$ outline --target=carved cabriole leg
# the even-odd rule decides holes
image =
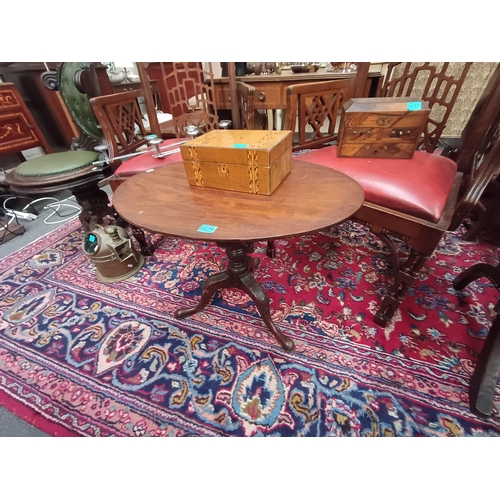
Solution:
[[[411,287],[417,277],[419,271],[425,262],[427,256],[412,249],[410,254],[404,264],[402,264],[395,246],[390,238],[380,226],[369,225],[369,229],[385,244],[390,253],[390,259],[394,281],[388,292],[384,298],[381,306],[375,315],[374,319],[375,323],[383,327],[387,326],[404,299],[407,292]]]
[[[79,218],[85,232],[90,232],[94,230],[96,224],[101,224],[105,215],[114,215],[114,211],[113,207],[109,206],[109,199],[107,194],[99,188],[97,182],[92,184],[72,189],[72,192],[78,203],[82,208]]]
[[[469,398],[472,411],[477,411],[483,415],[491,415],[493,407],[493,402],[497,383],[500,371],[500,315],[497,314],[491,326],[481,352],[469,385]],[[491,265],[483,263],[478,263],[463,271],[453,282],[453,287],[458,290],[464,289],[467,285],[476,280],[484,277],[491,281],[496,288],[500,290],[500,264],[495,267]],[[497,313],[500,311],[500,300],[494,308]]]
[[[263,288],[253,277],[249,272],[248,274],[241,276],[241,284],[239,287],[251,297],[264,322],[276,339],[286,351],[292,351],[295,347],[293,340],[281,333],[274,324],[271,317],[269,300]]]
[[[226,249],[226,253],[229,259],[228,268],[224,271],[211,276],[207,279],[202,288],[202,294],[199,303],[193,307],[177,309],[174,314],[176,318],[183,318],[202,310],[209,302],[216,290],[223,288],[237,288],[242,290],[250,296],[254,302],[264,322],[283,348],[288,351],[292,351],[295,346],[293,341],[288,337],[282,334],[274,324],[271,318],[269,300],[263,288],[253,277],[251,273],[257,268],[260,262],[258,258],[253,258],[248,256],[248,252],[253,249],[253,244],[248,244],[236,242],[234,243],[219,243],[219,246]]]
[[[231,287],[233,282],[232,277],[229,271],[227,270],[211,276],[203,283],[202,292],[200,300],[198,304],[189,308],[180,308],[174,312],[174,316],[179,319],[192,315],[202,310],[210,301],[214,294],[218,289]]]
[[[491,281],[494,286],[498,289],[500,289],[500,264],[495,267],[489,264],[482,263],[478,263],[460,273],[460,275],[455,278],[452,284],[456,290],[462,290],[470,283],[480,278],[484,277]]]
[[[479,411],[482,415],[491,415],[493,408],[493,401],[500,371],[500,316],[497,315],[491,326],[481,352],[469,385],[469,397],[471,409]],[[500,303],[496,303],[498,308]]]

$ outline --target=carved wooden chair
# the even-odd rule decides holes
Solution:
[[[381,92],[381,97],[412,97],[426,101],[431,110],[431,114],[427,123],[425,132],[419,144],[419,148],[431,153],[437,148],[448,119],[452,111],[468,72],[472,64],[470,62],[457,67],[455,75],[450,73],[450,63],[426,63],[419,65],[408,62],[389,63]]]
[[[495,170],[495,158],[491,156],[489,161],[478,162],[477,182],[469,186],[457,203],[463,174],[457,171],[457,164],[449,158],[433,154],[439,134],[439,125],[433,121],[434,127],[429,127],[424,133],[422,145],[429,148],[429,152],[417,151],[412,159],[406,160],[393,159],[389,160],[380,159],[338,158],[336,145],[304,153],[300,160],[334,168],[352,177],[360,183],[365,192],[365,202],[352,219],[365,225],[380,239],[385,243],[390,253],[393,280],[375,316],[375,322],[384,327],[393,317],[408,291],[419,276],[420,271],[426,260],[435,250],[445,230],[457,228],[462,218],[453,217],[456,209],[462,206],[462,200],[473,206],[480,196],[479,179],[491,178]],[[400,257],[392,238],[402,240],[409,248],[409,255]],[[444,88],[456,92],[451,80],[443,77]],[[445,93],[436,98],[436,102],[446,103],[450,98]],[[479,145],[478,155],[485,154],[487,143]],[[463,217],[466,211],[462,210],[459,217]],[[291,95],[295,90],[289,89]],[[309,97],[312,91],[308,88]]]
[[[185,127],[192,125],[203,133],[219,128],[219,118],[214,88],[212,64],[208,63],[203,68],[203,63],[195,62],[150,63],[144,62],[137,62],[136,64],[141,80],[148,116],[156,115],[156,110],[150,82],[154,79],[157,83],[161,111],[169,113],[173,116],[173,128],[177,137],[186,137]],[[253,128],[253,101],[255,88],[242,82],[237,82],[238,120],[242,123],[241,128]],[[160,124],[160,130],[151,128],[151,132],[160,135],[172,130],[172,123]],[[236,123],[234,115],[232,120]]]
[[[147,132],[144,126],[138,99],[144,95],[141,89],[127,92],[91,98],[90,100],[108,147],[108,154],[110,166],[114,173],[109,179],[111,187],[114,191],[127,178],[142,172],[148,171],[160,166],[183,160],[177,147],[182,141],[178,138],[167,139],[157,146],[148,146]],[[137,154],[141,147],[145,152]],[[115,159],[120,156],[123,159]]]
[[[287,89],[287,103],[285,129],[294,131],[298,129],[298,138],[294,140],[292,148],[293,151],[309,148],[315,148],[333,142],[337,137],[341,105],[350,98],[353,92],[354,79],[343,79],[324,82],[291,85]]]
[[[157,147],[150,147],[146,153],[111,162],[114,173],[109,179],[113,191],[127,178],[163,165],[183,161],[178,147],[181,139],[186,137],[185,126],[190,125],[197,127],[199,132],[208,131],[204,124],[209,122],[211,129],[219,127],[217,114],[212,114],[207,118],[206,112],[213,110],[209,100],[194,94],[202,89],[209,97],[212,91],[201,83],[202,73],[197,73],[198,66],[194,63],[172,63],[188,65],[189,70],[184,76],[184,81],[180,70],[175,78],[184,82],[186,86],[178,92],[188,102],[180,101],[173,107],[165,107],[161,109],[181,114],[174,117],[176,138],[165,139],[158,148],[165,154],[159,157]],[[156,110],[149,83],[149,76],[146,70],[148,63],[136,63],[142,84],[142,90],[133,91],[91,98],[91,103],[109,147],[108,156],[112,158],[133,153],[146,144],[146,135],[150,132],[161,138],[167,131],[154,118],[150,120],[151,130],[144,129],[138,100],[144,98],[149,117],[156,117]],[[236,86],[238,105],[238,116],[242,128],[253,128],[255,87],[237,81]],[[172,75],[168,71],[168,63],[156,63],[156,72],[153,77],[161,80],[161,74],[165,75],[165,82]],[[158,88],[163,91],[163,104],[173,94],[178,93],[159,84]],[[183,113],[182,109],[188,109],[187,113]],[[162,71],[159,75],[158,68]],[[189,102],[194,97],[194,101]]]
[[[102,146],[103,135],[90,104],[88,93],[97,92],[91,63],[65,62],[60,65],[57,72],[47,72],[42,75],[45,85],[54,90],[58,89],[61,97],[73,119],[80,129],[80,136],[74,139],[70,151],[48,154],[30,159],[17,167],[6,175],[6,182],[14,193],[26,195],[37,194],[49,194],[67,189],[71,191],[82,208],[79,218],[86,233],[92,231],[96,224],[101,224],[105,216],[111,216],[120,224],[127,225],[115,212],[106,193],[99,188],[99,183],[113,172],[106,160],[96,164],[102,154],[93,149]],[[151,250],[147,244],[143,232],[135,228],[134,233],[144,255],[151,255]]]
[[[475,186],[476,190],[484,194],[476,204],[473,199],[464,199],[454,214],[460,220],[472,211],[471,217],[472,223],[463,237],[466,240],[472,240],[491,227],[500,212],[500,180],[497,174],[493,180],[489,175],[485,176],[480,166],[483,156],[477,151],[488,151],[495,145],[500,132],[500,75],[500,63],[496,68],[473,112],[463,132],[459,142],[460,146],[454,150],[450,150],[449,157],[457,163],[459,171],[465,172],[464,178],[463,189],[469,192],[470,186]],[[500,152],[489,154],[490,159],[500,155]]]

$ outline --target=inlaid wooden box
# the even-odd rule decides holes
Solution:
[[[189,185],[265,195],[271,195],[290,172],[292,156],[292,141],[293,133],[288,131],[230,130],[215,130],[192,140],[180,146]]]
[[[384,98],[352,98],[344,104],[341,120],[339,138],[339,157],[388,158],[408,159],[412,158],[427,122],[430,110],[427,104],[423,101],[408,97],[388,97]]]

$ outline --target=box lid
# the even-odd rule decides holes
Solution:
[[[420,111],[429,112],[430,110],[426,101],[410,97],[380,97],[378,98],[354,98],[350,99],[344,103],[344,110],[347,112],[383,112],[393,112]],[[408,103],[413,103],[409,107]]]
[[[180,146],[183,160],[196,161],[219,162],[238,164],[244,164],[255,163],[255,157],[259,165],[271,165],[286,151],[292,147],[293,132],[288,131],[245,130],[213,130]],[[254,156],[254,160],[249,161],[249,156]]]

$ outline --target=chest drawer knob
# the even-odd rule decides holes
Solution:
[[[265,94],[264,92],[260,92],[259,95],[259,99],[260,101],[264,101],[265,99]]]
[[[390,118],[386,117],[381,117],[377,119],[377,124],[380,126],[385,126],[390,122]]]

